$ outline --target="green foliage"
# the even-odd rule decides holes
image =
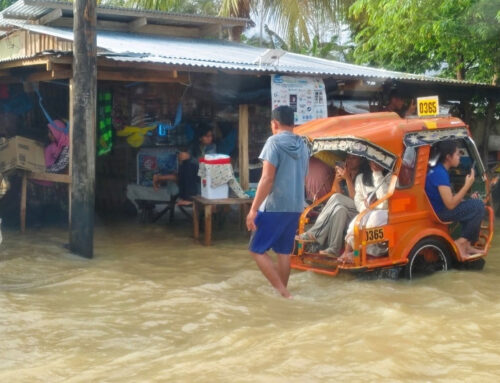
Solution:
[[[385,67],[396,70],[421,73],[430,70],[440,71],[444,76],[468,79],[491,83],[500,68],[500,24],[498,18],[500,10],[500,0],[356,0],[349,11],[349,21],[355,36],[356,47],[354,51],[355,60],[360,63]]]
[[[8,7],[13,4],[16,0],[0,0],[0,11]]]

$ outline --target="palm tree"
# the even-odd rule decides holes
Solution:
[[[317,36],[318,34],[316,29],[320,24],[332,26],[332,31],[336,30],[339,25],[339,17],[353,1],[351,0],[222,0],[221,6],[220,15],[225,16],[249,18],[252,13],[257,14],[260,18],[261,25],[266,21],[275,26],[275,32],[285,40],[290,47],[296,45],[299,47],[309,46],[312,40],[310,35]]]

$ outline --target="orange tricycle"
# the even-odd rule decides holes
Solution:
[[[295,132],[305,138],[310,146],[311,154],[333,168],[336,162],[351,154],[365,158],[385,169],[388,185],[386,194],[370,204],[368,208],[354,218],[353,229],[353,263],[342,263],[336,258],[321,253],[307,241],[297,239],[294,253],[291,260],[292,269],[307,270],[334,276],[341,272],[376,272],[393,270],[395,274],[411,279],[417,276],[448,270],[453,266],[467,268],[482,269],[492,240],[494,215],[490,195],[490,183],[476,146],[471,136],[468,126],[458,118],[450,117],[420,118],[400,118],[396,113],[384,112],[367,114],[336,117],[316,120],[296,128]],[[485,203],[486,213],[481,225],[479,240],[473,245],[482,251],[474,256],[462,257],[454,241],[458,235],[461,224],[441,221],[435,213],[425,191],[425,183],[429,167],[436,163],[433,147],[442,140],[456,140],[460,149],[460,165],[450,173],[451,188],[456,190],[462,186],[472,165],[475,169],[476,178],[470,192],[480,196]],[[304,233],[314,222],[314,215],[336,191],[333,187],[330,192],[310,204],[300,217],[298,234]],[[367,227],[362,217],[383,203],[388,206],[387,223],[376,227]],[[377,249],[376,256],[370,253],[373,248]]]

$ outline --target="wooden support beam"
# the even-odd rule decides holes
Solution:
[[[72,72],[72,62],[66,63],[60,63],[52,61],[50,61],[47,63],[46,70],[49,71],[60,71],[71,70]]]
[[[69,70],[63,70],[57,71],[53,70],[49,72],[39,72],[31,74],[27,76],[19,81],[35,82],[44,81],[48,81],[64,79],[70,79],[73,75],[73,71]]]
[[[35,21],[36,24],[43,25],[48,24],[62,17],[62,11],[60,8],[56,8],[47,14],[43,16],[36,20]]]
[[[69,245],[71,251],[86,258],[93,258],[94,226],[95,183],[95,167],[96,145],[95,137],[96,125],[97,83],[96,0],[75,0],[73,4],[74,22],[74,48],[72,114],[72,122],[73,132],[71,145],[72,149],[72,161],[71,219]]]
[[[213,25],[207,25],[200,28],[200,35],[203,37],[208,37],[220,39],[222,38],[222,26],[220,25],[215,25],[211,24]]]
[[[130,32],[135,32],[140,30],[149,23],[146,17],[140,17],[128,23]]]
[[[239,155],[239,179],[243,190],[247,190],[249,186],[249,155],[248,148],[249,126],[249,114],[248,105],[239,105],[239,129],[238,133]]]
[[[157,35],[173,36],[178,37],[201,37],[200,29],[196,27],[185,27],[175,26],[159,25],[149,24],[141,28],[141,33]]]
[[[200,29],[196,26],[189,27],[168,25],[151,24],[144,16],[131,22],[124,22],[104,20],[97,20],[97,28],[100,30],[109,30],[121,32],[129,32],[140,31],[142,33],[157,35],[184,37],[200,37]],[[53,22],[51,25],[57,27],[70,28],[72,25],[72,18],[68,17],[61,17]],[[138,29],[134,30],[131,30],[131,23],[137,22]],[[141,25],[145,20],[146,24]]]
[[[341,89],[347,92],[378,92],[382,91],[383,87],[383,84],[373,85],[365,84],[367,83],[363,80],[353,80],[349,81],[344,81],[344,84]]]
[[[0,69],[5,69],[22,67],[35,66],[44,66],[46,67],[49,60],[48,58],[44,58],[42,59],[33,59],[23,60],[23,59],[0,63]]]
[[[71,183],[71,179],[70,175],[66,174],[48,173],[29,173],[28,175],[28,179],[36,180],[41,181],[45,181],[63,183],[67,183],[67,184]]]
[[[73,57],[70,53],[70,55],[59,57],[49,57],[50,63],[59,64],[63,64],[72,65],[73,61]]]
[[[98,59],[98,68],[107,67],[111,67],[114,71],[118,68],[123,70],[132,71],[137,70],[138,64],[131,62],[125,62],[113,60],[106,58],[102,57]],[[162,76],[170,76],[175,78],[174,72],[177,72],[177,69],[175,69],[171,66],[165,64],[159,63],[145,63],[141,62],[140,67],[141,71],[145,70],[150,71],[154,71],[163,72]]]
[[[104,81],[115,81],[136,82],[134,81],[143,82],[172,83],[185,83],[189,80],[187,75],[179,75],[175,78],[172,74],[168,75],[164,72],[157,72],[157,73],[150,71],[136,72],[138,71],[130,72],[124,72],[108,70],[99,70],[97,73],[97,79]]]
[[[100,20],[96,22],[96,27],[101,30],[110,30],[122,32],[129,32],[129,24],[127,23],[114,21],[104,20]],[[52,22],[51,26],[67,28],[72,28],[73,24],[73,18],[69,17],[62,17]]]

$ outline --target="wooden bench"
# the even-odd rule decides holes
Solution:
[[[203,209],[205,214],[204,239],[203,245],[210,246],[212,237],[212,214],[217,206],[223,206],[240,205],[240,229],[244,228],[245,226],[246,217],[253,200],[252,198],[236,198],[214,199],[209,199],[199,196],[195,196],[193,199],[193,234],[196,241],[199,237],[199,212]]]
[[[28,179],[32,180],[41,181],[45,181],[68,184],[68,199],[70,202],[71,188],[71,182],[72,177],[68,174],[46,173],[33,173],[26,171],[23,172],[21,193],[20,214],[20,225],[21,233],[25,233],[26,227],[26,215],[27,193],[27,187]],[[71,214],[71,207],[69,210],[69,217]]]

